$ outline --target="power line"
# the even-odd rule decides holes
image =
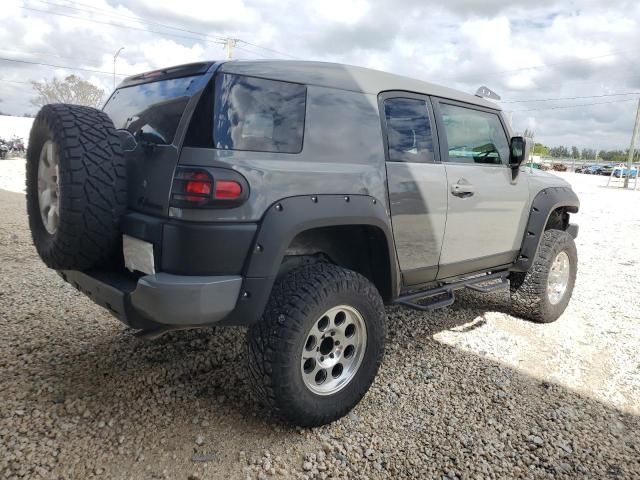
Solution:
[[[27,51],[21,50],[0,48],[0,51],[5,52],[31,56],[42,56],[53,57],[66,60],[71,60],[75,62],[82,61],[88,63],[90,63],[96,60],[96,57],[90,58],[92,59],[74,57],[64,56],[58,55],[54,53],[48,52],[38,51],[40,52],[32,51]]]
[[[640,77],[640,74],[636,74],[630,75],[626,74],[610,75],[608,73],[606,79],[600,80],[584,80],[570,79],[562,80],[562,84],[571,84],[571,86],[577,85],[581,85],[596,84],[603,86],[611,83],[615,80],[617,84],[625,80],[634,79]],[[516,89],[503,86],[502,89],[509,91],[519,92],[522,91],[521,88]],[[558,87],[557,86],[557,82],[548,82],[553,84],[554,88]]]
[[[236,48],[253,54],[265,59],[268,58],[259,52],[257,52],[253,50],[248,49],[245,47],[240,46],[236,46]]]
[[[23,9],[60,16],[73,19],[101,24],[119,28],[141,31],[161,35],[166,35],[174,37],[214,44],[225,44],[228,38],[220,36],[210,35],[206,33],[179,27],[139,19],[129,16],[114,14],[107,15],[113,18],[120,17],[143,24],[176,30],[202,36],[203,38],[153,30],[115,23],[102,21],[48,10],[44,10],[26,6],[21,6]],[[300,58],[289,54],[240,39],[238,39],[239,42],[248,45],[274,53],[295,59]],[[45,0],[35,0],[42,3],[61,8],[66,8],[80,12],[93,14],[94,12],[76,7],[59,4]],[[108,11],[103,9],[95,9],[102,11]]]
[[[501,101],[500,103],[510,104],[511,103],[527,103],[544,102],[562,100],[569,100],[584,99],[597,98],[608,97],[621,96],[636,95],[640,95],[640,92],[630,92],[626,93],[618,93],[597,95],[587,96],[563,97],[549,98],[543,99],[521,100],[513,100]]]
[[[67,0],[70,5],[65,5],[45,0],[35,0],[35,1],[57,7],[69,9],[81,12],[93,14],[98,13],[114,18],[119,18],[134,21],[138,23],[170,29],[217,39],[220,40],[225,40],[226,37],[209,34],[188,29],[181,26],[174,26],[142,19],[137,17],[115,13],[106,9],[99,8],[94,6],[71,0]],[[72,5],[74,4],[81,5],[86,8],[82,9]]]
[[[60,16],[73,19],[105,25],[118,28],[133,30],[162,35],[166,35],[178,38],[201,41],[213,44],[221,44],[224,42],[204,39],[202,38],[176,34],[146,29],[128,25],[124,25],[110,22],[105,22],[93,19],[75,16],[48,10],[43,10],[25,6],[21,6],[20,8],[37,12]]]
[[[547,68],[555,66],[578,62],[582,61],[586,61],[618,55],[640,50],[640,49],[631,49],[627,50],[614,52],[607,54],[589,57],[580,58],[559,62],[547,64],[541,64],[533,66],[527,67],[517,68],[519,69],[499,70],[495,73],[509,73],[527,70],[543,68]],[[499,75],[491,75],[494,76],[501,76]]]
[[[635,101],[635,99],[627,99],[623,100],[617,100],[605,102],[579,104],[563,106],[547,107],[531,109],[513,110],[514,113],[519,112],[526,112],[535,111],[550,110],[565,109],[583,107],[616,103],[620,103],[632,101]]]
[[[92,69],[77,67],[71,67],[40,62],[38,62],[23,60],[0,57],[0,61],[4,61],[17,63],[34,65],[65,69],[75,71],[81,71],[93,73],[103,74],[111,76],[113,75],[113,72],[102,71],[100,70]],[[123,74],[117,74],[115,75],[125,77],[129,75]]]
[[[285,53],[269,48],[265,47],[255,44],[242,40],[240,40],[240,42],[268,51],[292,58],[293,59],[301,60],[301,58]]]
[[[31,82],[21,81],[10,80],[4,79],[0,79],[0,82],[16,84],[31,84]]]

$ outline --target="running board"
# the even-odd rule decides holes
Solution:
[[[455,300],[455,291],[466,288],[483,293],[487,293],[503,289],[508,288],[509,284],[508,277],[509,272],[503,270],[502,272],[487,274],[445,284],[441,286],[399,297],[392,303],[403,305],[421,311],[430,311],[452,305]],[[422,304],[417,302],[432,299],[430,303]],[[436,299],[440,296],[444,297]]]

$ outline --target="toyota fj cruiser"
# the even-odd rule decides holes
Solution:
[[[383,355],[386,331],[384,304],[403,304],[423,311],[452,304],[456,289],[471,288],[483,292],[510,287],[514,313],[536,322],[557,320],[569,302],[577,272],[576,226],[569,223],[569,215],[578,211],[579,201],[569,185],[555,175],[520,167],[528,152],[525,138],[513,137],[499,107],[485,99],[416,80],[362,68],[323,63],[288,61],[234,61],[189,64],[129,77],[112,93],[103,110],[64,104],[43,106],[34,122],[28,147],[27,198],[30,226],[37,251],[46,264],[83,293],[144,336],[153,337],[173,329],[228,325],[247,325],[249,369],[258,395],[284,420],[304,426],[322,425],[346,414],[362,398],[375,377]]]

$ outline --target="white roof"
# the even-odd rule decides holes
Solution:
[[[278,80],[289,81],[304,84],[321,86],[378,95],[382,91],[397,90],[413,92],[456,100],[494,109],[501,110],[500,106],[483,98],[438,85],[407,77],[371,69],[334,63],[307,61],[277,60],[237,60],[225,62],[220,68],[221,72],[240,74]]]

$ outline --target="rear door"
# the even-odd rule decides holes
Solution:
[[[514,175],[509,165],[509,140],[508,131],[497,111],[446,100],[433,100],[440,141],[441,157],[446,170],[448,207],[446,226],[440,260],[439,279],[477,271],[511,263],[518,254],[525,225],[529,194],[526,175]]]
[[[200,74],[193,75],[189,70],[183,76],[165,78],[161,75],[153,81],[125,83],[112,94],[104,108],[123,138],[123,146],[127,164],[128,206],[132,210],[159,216],[166,216],[174,172],[178,161],[181,139],[200,92],[209,76]]]
[[[440,162],[432,108],[428,97],[404,92],[387,92],[379,96],[380,108],[383,124],[390,209],[395,242],[404,285],[416,285],[436,279],[445,226],[447,197],[445,169]]]

